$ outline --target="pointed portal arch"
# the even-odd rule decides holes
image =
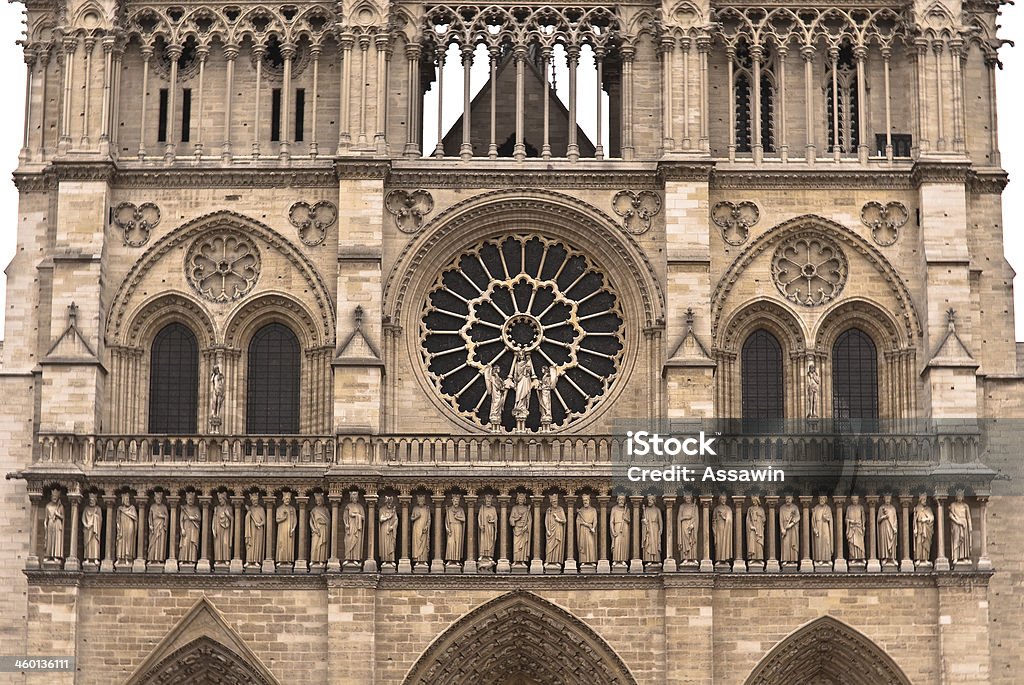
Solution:
[[[439,637],[416,662],[404,681],[405,685],[475,685],[479,683],[492,683],[496,685],[515,685],[539,683],[546,685],[636,685],[636,681],[621,660],[604,640],[574,615],[529,592],[520,591],[504,595],[482,605],[459,620]]]
[[[747,679],[744,685],[818,685],[822,684],[849,685],[912,685],[899,667],[885,651],[860,632],[830,616],[824,616],[800,628],[781,641],[765,656]]]

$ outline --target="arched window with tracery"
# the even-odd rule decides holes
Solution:
[[[781,345],[773,334],[764,329],[758,329],[747,338],[743,345],[741,358],[742,400],[742,409],[744,424],[753,428],[769,429],[776,425],[784,416],[783,356]]]
[[[848,419],[875,420],[879,415],[878,386],[878,361],[876,345],[868,334],[857,328],[850,328],[839,335],[833,347],[832,358],[833,417],[842,420]]]
[[[733,80],[736,129],[735,134],[736,152],[751,152],[754,146],[758,144],[758,132],[755,128],[759,123],[760,143],[764,152],[775,152],[775,116],[776,94],[775,59],[774,51],[769,46],[753,47],[741,42],[737,47],[733,61]],[[754,92],[754,83],[759,79],[759,93]]]
[[[299,341],[291,329],[281,323],[271,323],[257,330],[250,342],[248,349],[246,406],[246,431],[251,434],[294,434],[299,432],[300,373],[301,369]]]
[[[826,109],[825,116],[827,123],[827,149],[832,152],[838,151],[847,154],[856,152],[859,145],[859,99],[856,63],[852,47],[844,45],[829,59],[824,90]]]
[[[180,323],[170,323],[161,329],[155,337],[151,348],[149,382],[149,432],[155,434],[188,434],[197,432],[199,364],[198,344],[195,335],[188,327]]]

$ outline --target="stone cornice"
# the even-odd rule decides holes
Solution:
[[[1009,181],[1009,177],[1006,171],[999,169],[997,170],[986,170],[982,171],[976,170],[970,174],[969,181],[970,191],[975,194],[993,194],[998,195],[1002,193],[1006,187]]]
[[[912,185],[917,188],[926,183],[960,184],[967,183],[972,175],[972,168],[970,163],[964,160],[948,161],[921,160],[915,163],[911,176]]]
[[[337,180],[348,179],[359,179],[382,180],[386,179],[391,169],[391,161],[370,161],[363,159],[354,160],[336,159],[334,163],[334,175]]]
[[[708,182],[715,171],[716,163],[710,160],[678,161],[661,161],[658,166],[659,175],[665,181],[687,181]]]
[[[604,168],[597,166],[579,168],[575,165],[563,167],[559,165],[534,166],[527,164],[515,167],[492,165],[488,167],[463,168],[439,167],[435,169],[425,167],[392,169],[388,182],[390,188],[466,188],[483,189],[528,187],[532,188],[613,189],[657,189],[660,185],[657,172],[652,165],[631,165],[626,168],[609,162]]]
[[[880,168],[837,169],[829,168],[824,164],[812,167],[791,165],[789,169],[741,168],[724,169],[720,167],[716,168],[711,176],[710,183],[713,189],[746,190],[823,189],[861,189],[912,190],[915,186],[912,181],[910,172]]]
[[[113,180],[117,187],[133,188],[286,188],[290,187],[331,188],[336,186],[336,179],[333,170],[325,166],[306,168],[249,168],[197,169],[182,168],[158,169],[120,169]]]

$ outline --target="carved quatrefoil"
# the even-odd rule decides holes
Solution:
[[[394,216],[395,226],[404,233],[413,234],[419,231],[423,224],[424,217],[432,211],[435,206],[432,197],[427,190],[418,189],[413,191],[395,190],[388,193],[385,199],[385,205],[388,211]]]
[[[736,203],[728,201],[721,201],[714,205],[711,215],[712,221],[720,228],[723,240],[729,245],[738,246],[746,242],[749,236],[750,228],[759,221],[759,209],[755,203],[747,201]]]
[[[147,202],[137,206],[129,202],[122,202],[112,211],[112,221],[122,232],[124,244],[131,247],[140,247],[148,242],[152,231],[160,223],[161,215],[158,206],[153,203]]]
[[[327,201],[319,201],[311,205],[303,200],[293,204],[289,210],[289,222],[297,228],[300,240],[306,245],[313,246],[321,244],[326,238],[328,228],[336,222],[338,215],[335,205]]]
[[[630,233],[640,235],[650,230],[652,217],[660,212],[662,205],[661,198],[656,193],[646,190],[635,193],[629,190],[621,190],[612,198],[612,205],[614,212],[623,219],[622,223],[623,229]]]
[[[873,240],[881,246],[889,246],[895,243],[899,236],[899,230],[905,225],[909,218],[909,212],[904,204],[897,201],[889,202],[884,205],[878,202],[870,201],[863,206],[861,214],[862,223],[871,230]]]

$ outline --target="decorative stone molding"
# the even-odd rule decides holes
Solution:
[[[274,167],[245,169],[195,169],[187,166],[155,170],[150,166],[138,169],[126,165],[113,176],[113,184],[120,188],[204,188],[208,189],[273,188],[337,188],[337,177],[330,167],[315,169],[285,169]]]
[[[791,236],[777,247],[772,258],[772,276],[778,290],[787,299],[795,303],[809,307],[823,305],[835,299],[843,289],[847,278],[848,266],[846,257],[839,245],[823,234],[811,230]]]
[[[612,199],[611,205],[616,214],[622,218],[622,227],[626,232],[638,235],[645,233],[651,228],[652,217],[660,212],[662,207],[661,197],[657,193],[647,190],[636,192],[629,190],[620,190]]]
[[[711,179],[711,188],[722,190],[742,190],[813,189],[832,190],[847,189],[912,190],[915,186],[911,180],[911,169],[908,164],[905,171],[899,171],[878,169],[860,170],[834,170],[814,168],[802,170],[763,169],[757,170],[737,169],[729,170],[715,169]]]
[[[392,190],[386,195],[384,203],[387,210],[392,214],[396,228],[404,233],[415,234],[422,228],[424,217],[434,209],[434,202],[430,193],[422,188],[410,191],[402,190]]]
[[[202,236],[194,241],[186,254],[185,265],[187,281],[199,295],[212,302],[225,303],[240,299],[253,289],[260,275],[261,263],[259,250],[247,236],[233,230],[221,230],[209,235]]]
[[[298,236],[303,243],[309,246],[319,245],[325,240],[328,228],[335,224],[339,215],[336,206],[328,201],[321,200],[312,204],[302,201],[293,203],[289,209],[288,217],[291,224],[298,229]]]
[[[140,247],[147,243],[153,230],[159,224],[161,217],[160,208],[155,204],[148,201],[137,206],[129,202],[123,202],[111,211],[112,221],[122,232],[124,245],[131,247]]]
[[[760,215],[759,208],[754,202],[746,201],[735,203],[728,201],[720,201],[713,206],[711,213],[713,223],[720,228],[723,240],[729,245],[738,246],[744,244],[749,237],[749,230],[759,221]]]
[[[874,201],[868,201],[861,210],[861,222],[871,230],[873,240],[879,245],[884,247],[893,245],[898,239],[900,229],[905,225],[909,218],[909,213],[906,207],[902,202],[894,201],[889,202],[884,205]]]
[[[550,162],[556,170],[547,169],[526,170],[504,166],[501,159],[489,164],[487,170],[444,167],[443,173],[429,167],[433,162],[429,160],[417,160],[418,169],[403,167],[393,169],[388,177],[389,186],[413,190],[418,188],[491,189],[497,186],[512,188],[529,187],[611,190],[627,186],[634,189],[657,190],[660,186],[658,175],[648,163],[631,163],[624,169],[610,162],[608,170],[590,169],[585,171],[577,169],[569,163]]]

